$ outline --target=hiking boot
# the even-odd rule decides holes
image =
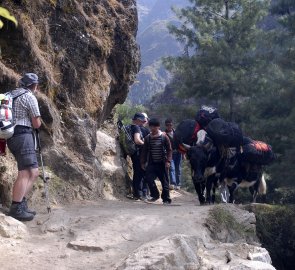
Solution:
[[[176,190],[180,190],[182,188],[180,186],[176,186],[175,188]]]
[[[8,216],[10,216],[20,221],[29,221],[33,220],[34,216],[34,215],[25,211],[24,210],[21,202],[17,204],[12,204],[9,211]]]
[[[22,206],[24,211],[28,213],[33,214],[35,216],[36,215],[36,211],[32,210],[31,211],[28,207],[26,198],[23,198],[22,202],[21,203]]]

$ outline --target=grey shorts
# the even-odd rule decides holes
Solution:
[[[38,168],[38,164],[37,157],[35,149],[33,134],[31,133],[24,133],[20,134],[16,134],[11,138],[7,140],[7,145],[9,149],[14,156],[17,162],[18,170],[19,171],[34,168]]]

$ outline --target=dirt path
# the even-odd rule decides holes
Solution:
[[[0,248],[0,269],[109,269],[114,269],[132,252],[144,244],[174,234],[196,235],[201,237],[204,232],[203,222],[207,215],[209,206],[201,207],[197,206],[197,200],[194,195],[184,192],[173,191],[173,203],[181,206],[169,206],[148,204],[141,202],[134,202],[130,200],[118,201],[78,202],[65,207],[55,207],[51,214],[41,213],[31,222],[26,223],[29,230],[29,236],[24,239],[14,240],[2,238]]]

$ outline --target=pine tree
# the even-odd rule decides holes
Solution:
[[[280,24],[273,42],[274,46],[275,61],[281,75],[271,82],[273,89],[256,101],[256,105],[252,107],[252,113],[256,118],[248,122],[255,121],[259,129],[249,125],[248,126],[252,133],[260,137],[264,138],[272,144],[275,151],[278,155],[278,160],[270,169],[274,188],[285,186],[291,186],[295,187],[295,172],[294,168],[295,158],[295,1],[291,0],[280,0],[272,8],[273,15],[275,16]]]
[[[182,83],[177,86],[181,95],[185,97],[193,96],[211,98],[217,100],[223,100],[227,102],[229,110],[229,118],[233,121],[238,102],[240,102],[242,97],[253,97],[259,92],[263,90],[268,82],[267,77],[269,65],[265,60],[265,56],[270,50],[266,41],[269,39],[268,34],[259,27],[259,23],[267,13],[269,5],[269,1],[246,0],[189,0],[193,5],[175,12],[184,23],[179,27],[175,26],[170,26],[170,32],[176,36],[178,40],[184,43],[188,48],[187,53],[180,57],[171,57],[164,60],[166,67],[177,76],[182,78]]]

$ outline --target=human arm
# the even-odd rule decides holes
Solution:
[[[137,132],[138,133],[134,133],[134,141],[136,145],[144,145],[144,142],[141,138],[141,134]]]
[[[166,157],[165,164],[166,168],[169,168],[170,166],[170,164],[172,160],[172,148],[171,143],[169,138],[166,134],[164,135],[165,141]]]
[[[41,125],[41,117],[39,116],[37,117],[32,117],[31,119],[32,125],[34,129],[38,129]]]
[[[144,144],[142,149],[140,159],[141,167],[144,171],[145,169],[147,160],[148,152],[148,143],[149,135],[147,136],[146,137],[144,141]]]
[[[38,128],[41,126],[41,117],[38,102],[36,98],[33,94],[29,94],[28,97],[28,106],[29,114],[31,118],[31,121],[33,128],[37,129]]]

